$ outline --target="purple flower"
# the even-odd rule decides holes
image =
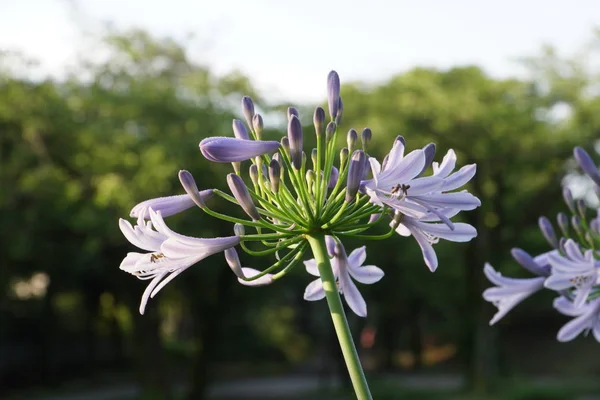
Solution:
[[[347,303],[354,313],[361,317],[366,317],[367,313],[366,303],[352,279],[364,284],[372,284],[377,282],[384,276],[384,272],[380,268],[371,265],[367,266],[362,265],[366,259],[366,250],[365,246],[356,249],[347,257],[344,247],[341,243],[335,243],[333,238],[326,236],[328,252],[332,256],[331,265],[337,284],[339,292],[343,295]],[[326,296],[321,279],[317,278],[308,285],[305,290],[304,299],[308,301],[314,301],[322,299]],[[314,276],[320,277],[316,261],[312,259],[304,262],[307,272]]]
[[[433,245],[441,239],[457,242],[467,242],[477,236],[477,230],[472,226],[465,223],[456,223],[452,224],[452,229],[447,223],[441,223],[439,215],[434,213],[429,213],[423,217],[417,218],[404,215],[400,218],[400,223],[396,229],[397,233],[403,236],[413,236],[421,248],[426,266],[433,272],[437,269],[438,261]],[[456,214],[459,210],[446,210],[445,215],[448,219]]]
[[[236,236],[206,239],[185,236],[172,231],[165,223],[160,213],[149,209],[151,221],[145,222],[142,218],[138,218],[137,224],[134,228],[127,220],[120,219],[119,224],[121,231],[130,242],[148,253],[129,252],[121,264],[119,268],[143,280],[152,279],[143,294],[139,310],[142,315],[149,298],[153,298],[164,286],[192,265],[211,255],[225,250],[239,244],[240,238]]]
[[[277,151],[280,145],[277,141],[269,141],[247,140],[228,137],[210,137],[200,141],[200,152],[209,160],[215,162],[237,162],[244,161],[263,154],[271,154]]]
[[[483,298],[492,303],[498,308],[498,312],[494,316],[490,322],[490,326],[494,324],[502,318],[513,308],[529,296],[543,288],[545,277],[540,277],[525,279],[517,279],[505,277],[498,272],[488,263],[485,263],[484,272],[487,278],[496,286],[491,288],[486,289],[483,293]]]
[[[577,293],[573,302],[575,307],[580,307],[584,304],[595,285],[599,283],[598,262],[594,258],[592,250],[582,253],[579,245],[569,238],[564,245],[565,256],[560,255],[558,252],[547,256],[551,266],[551,275],[547,279],[544,285],[548,288],[559,291],[571,288],[575,288]]]
[[[600,297],[581,306],[577,307],[570,301],[566,298],[562,296],[554,300],[553,306],[561,313],[568,316],[575,317],[561,328],[557,335],[558,341],[563,342],[571,341],[584,331],[586,335],[591,331],[598,342],[600,342]]]
[[[150,199],[140,203],[133,207],[130,213],[130,217],[135,218],[150,219],[149,208],[161,213],[162,217],[168,217],[193,207],[195,204],[194,200],[187,194],[177,195]],[[211,198],[213,193],[212,189],[201,191],[197,193],[203,203],[204,202]]]

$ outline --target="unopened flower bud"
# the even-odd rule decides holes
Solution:
[[[225,258],[229,266],[234,273],[238,278],[243,278],[245,277],[243,273],[241,263],[237,251],[232,247],[225,250],[224,251]]]
[[[313,123],[315,127],[315,131],[317,136],[318,137],[322,136],[324,129],[325,113],[323,108],[321,107],[316,107],[313,117]]]
[[[337,113],[335,120],[335,122],[338,126],[341,125],[341,124],[343,113],[344,108],[343,103],[341,97],[339,99],[339,103]]]
[[[512,248],[511,253],[512,257],[524,268],[534,274],[540,276],[550,276],[550,266],[545,266],[543,267],[536,263],[532,257],[528,253],[521,249],[517,248]]]
[[[245,229],[244,225],[240,224],[241,223],[236,223],[234,226],[234,234],[237,236],[241,236],[245,235]]]
[[[279,143],[275,141],[267,141],[249,140],[227,137],[210,137],[202,140],[199,145],[201,153],[209,160],[215,162],[237,162],[244,161],[263,154],[271,154],[277,151],[279,147]]]
[[[368,151],[368,147],[372,138],[372,132],[370,128],[364,128],[361,134],[361,140],[363,149],[366,153]]]
[[[575,205],[571,190],[567,187],[563,187],[563,198],[566,204],[572,213],[575,213]]]
[[[249,168],[249,175],[253,184],[256,190],[257,187],[258,189],[259,182],[258,167],[256,164],[252,164]]]
[[[274,193],[278,193],[279,189],[280,180],[281,174],[281,167],[279,163],[276,159],[272,159],[270,162],[268,173],[269,175],[269,179],[271,183],[271,188]]]
[[[557,223],[563,235],[568,237],[569,233],[569,221],[568,217],[565,213],[561,212],[557,214]]]
[[[253,126],[252,122],[254,114],[255,114],[254,104],[251,98],[245,95],[242,99],[242,112],[244,116],[249,127]]]
[[[573,215],[571,218],[571,224],[573,228],[578,235],[583,236],[584,232],[584,231],[580,217],[576,215]]]
[[[337,128],[337,125],[334,123],[336,122],[330,122],[327,124],[326,131],[326,143],[328,143],[332,140],[334,135]]]
[[[313,167],[316,171],[317,163],[317,159],[318,155],[317,150],[316,148],[313,148],[311,152],[311,159]]]
[[[331,189],[335,187],[339,178],[339,169],[334,166],[333,165],[331,172],[330,179],[328,183],[328,188]]]
[[[576,203],[577,208],[577,212],[579,216],[583,219],[586,219],[586,213],[587,209],[585,203],[586,202],[582,199],[578,199]]]
[[[365,162],[365,155],[364,151],[360,150],[356,150],[352,155],[350,160],[350,164],[348,170],[348,175],[345,202],[351,202],[355,198],[359,188],[362,179],[364,174]]]
[[[197,206],[201,208],[206,208],[205,201],[212,194],[212,190],[209,194],[208,192],[203,195],[199,192],[195,181],[192,175],[189,171],[183,170],[179,170],[179,180],[183,187],[186,192]]]
[[[290,157],[294,168],[299,170],[302,166],[302,161],[303,139],[302,127],[300,122],[298,118],[294,115],[292,115],[288,123],[288,136],[290,147]]]
[[[264,127],[263,119],[261,115],[259,114],[255,114],[252,119],[252,124],[253,128],[258,140],[260,140],[262,136],[262,134]]]
[[[311,193],[312,195],[313,190],[313,186],[315,179],[315,175],[314,171],[309,169],[306,173],[306,178],[307,186],[310,194]]]
[[[299,114],[297,109],[293,107],[288,107],[287,111],[287,115],[288,121],[290,120],[292,116],[295,116],[299,118]]]
[[[347,143],[349,151],[352,152],[355,150],[355,146],[356,142],[358,139],[358,134],[356,130],[351,128],[348,132],[347,137]]]
[[[345,147],[340,150],[340,168],[343,168],[347,160],[349,155],[349,151],[347,147],[346,149]]]
[[[255,221],[260,219],[260,216],[254,204],[246,186],[241,177],[237,175],[233,174],[228,174],[227,178],[227,182],[230,189],[233,195],[247,215]]]
[[[558,240],[555,233],[554,229],[551,223],[548,218],[541,216],[538,221],[539,227],[543,235],[551,246],[554,248],[558,248]]]
[[[574,152],[574,156],[581,168],[596,184],[596,185],[600,185],[600,173],[596,165],[592,159],[589,155],[583,148],[579,147],[575,147]]]
[[[290,154],[290,145],[289,140],[287,136],[285,136],[280,139],[281,146],[287,154]]]
[[[233,131],[236,138],[239,139],[249,140],[249,136],[247,130],[245,126],[240,120],[234,119],[232,125]]]
[[[333,121],[338,114],[340,93],[340,81],[339,76],[336,71],[332,71],[328,74],[327,81],[327,89],[329,110],[330,116]]]

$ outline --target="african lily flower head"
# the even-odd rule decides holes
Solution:
[[[540,232],[552,249],[535,257],[520,249],[513,249],[512,253],[514,258],[519,264],[538,277],[526,279],[503,278],[487,264],[483,271],[492,283],[498,286],[486,290],[483,295],[484,299],[493,303],[500,309],[490,323],[495,323],[519,302],[540,289],[545,288],[558,292],[559,296],[554,302],[554,307],[561,313],[574,318],[560,329],[556,338],[561,342],[570,341],[582,333],[592,331],[596,340],[600,341],[600,273],[600,254],[599,209],[594,209],[591,213],[583,201],[579,200],[575,201],[569,189],[565,187],[562,192],[568,211],[572,214],[570,219],[564,211],[558,214],[556,220],[559,230],[555,230],[550,218],[539,217]],[[587,152],[578,146],[574,151],[574,156],[582,169],[596,185],[600,183],[600,173]]]
[[[459,191],[475,174],[475,166],[471,165],[454,172],[456,157],[451,150],[439,165],[434,162],[436,148],[433,143],[405,154],[405,140],[398,136],[383,164],[369,150],[369,144],[376,133],[365,127],[359,138],[358,131],[352,128],[347,136],[348,147],[336,149],[338,130],[344,112],[339,75],[332,70],[327,77],[327,102],[329,106],[329,122],[323,108],[317,107],[313,115],[316,148],[307,149],[300,115],[296,108],[288,107],[286,133],[278,140],[264,140],[264,122],[249,97],[242,98],[242,112],[245,122],[237,119],[232,122],[233,135],[204,137],[199,144],[201,154],[210,162],[232,163],[234,172],[226,176],[229,192],[209,188],[200,190],[192,173],[185,170],[179,171],[179,180],[187,194],[149,200],[135,207],[131,215],[139,219],[136,228],[123,219],[120,223],[123,232],[132,243],[149,253],[129,253],[120,268],[141,278],[153,279],[142,297],[142,313],[148,299],[186,269],[211,254],[224,251],[225,260],[241,284],[249,286],[269,286],[293,271],[303,261],[306,250],[311,249],[314,259],[305,262],[307,273],[319,277],[307,286],[305,300],[326,298],[346,361],[354,372],[361,368],[355,352],[348,349],[352,344],[345,320],[338,318],[343,312],[340,293],[357,316],[367,317],[367,306],[354,281],[364,284],[374,284],[384,277],[383,269],[375,266],[363,266],[367,254],[364,245],[347,255],[341,240],[350,237],[372,240],[388,239],[396,233],[413,236],[422,250],[426,265],[433,271],[439,265],[431,244],[441,238],[457,242],[470,241],[477,233],[472,226],[450,220],[460,212],[480,206],[479,200],[465,190]],[[163,218],[190,209],[194,203],[205,214],[234,224],[234,237],[203,239],[180,235],[167,227]],[[218,197],[222,201],[241,208],[247,216],[242,218],[215,211],[210,204]],[[274,264],[258,269],[238,255],[238,251],[254,256],[273,256]],[[360,399],[369,398],[363,376],[353,373],[352,380]],[[383,234],[372,234],[371,229],[379,225],[388,231]],[[429,166],[433,166],[433,175],[425,176]],[[393,222],[388,230],[385,220]]]

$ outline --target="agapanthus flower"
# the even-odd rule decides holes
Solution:
[[[593,287],[599,283],[598,268],[600,262],[595,260],[592,250],[588,250],[583,254],[578,244],[569,238],[564,245],[565,256],[555,253],[548,256],[548,260],[551,266],[551,274],[546,280],[545,285],[547,288],[559,291],[571,288],[577,289],[577,293],[573,302],[575,307],[580,307],[584,303],[591,292]]]
[[[568,316],[575,317],[561,328],[557,335],[557,339],[562,342],[570,341],[574,339],[583,332],[587,335],[588,331],[592,331],[595,339],[600,343],[600,297],[580,306],[576,306],[573,302],[564,297],[559,297],[554,300],[553,306],[561,313]]]
[[[544,284],[545,278],[541,277],[523,279],[519,279],[504,277],[499,273],[487,262],[483,270],[486,276],[496,287],[489,288],[484,291],[483,296],[485,300],[493,303],[498,308],[498,312],[495,314],[490,322],[490,326],[494,324],[503,317],[513,308],[522,301],[536,292],[542,289]]]
[[[168,283],[192,265],[211,255],[225,250],[238,244],[240,240],[238,236],[205,239],[185,236],[172,231],[165,223],[160,213],[149,209],[148,213],[152,221],[145,221],[141,216],[145,213],[141,213],[135,228],[126,220],[120,218],[119,225],[124,236],[134,245],[143,250],[147,253],[129,252],[121,264],[119,268],[141,279],[152,279],[144,292],[140,306],[140,313],[143,314],[149,298],[153,297]]]
[[[122,219],[120,227],[131,242],[149,253],[130,253],[120,267],[141,278],[152,280],[142,297],[142,313],[149,297],[154,296],[164,285],[193,264],[211,254],[224,251],[226,262],[242,285],[263,286],[281,279],[301,264],[308,249],[312,250],[315,259],[305,262],[307,271],[318,278],[306,288],[306,300],[326,299],[334,320],[336,331],[345,349],[343,353],[347,363],[357,372],[361,367],[355,351],[347,347],[352,345],[345,319],[338,318],[343,311],[340,292],[354,313],[365,318],[368,306],[353,281],[371,285],[384,277],[383,270],[375,266],[363,266],[367,254],[364,246],[347,255],[341,240],[348,237],[359,237],[364,240],[387,239],[396,233],[413,235],[423,250],[425,262],[432,271],[438,266],[432,245],[440,238],[458,242],[471,240],[477,233],[471,225],[450,221],[458,212],[479,207],[480,201],[466,191],[456,192],[474,176],[475,165],[466,166],[453,174],[456,158],[451,150],[439,165],[433,162],[436,146],[431,143],[406,155],[404,139],[398,137],[382,165],[368,149],[374,133],[368,128],[363,128],[360,140],[356,129],[350,129],[346,148],[336,149],[339,126],[344,112],[339,75],[332,70],[327,77],[327,98],[330,120],[326,121],[326,110],[317,106],[313,115],[316,148],[307,149],[298,108],[289,107],[287,113],[287,134],[278,141],[262,141],[264,122],[249,96],[242,97],[242,112],[246,123],[235,119],[232,124],[233,135],[204,138],[200,143],[200,151],[210,162],[231,163],[235,172],[226,176],[230,194],[216,189],[201,192],[191,172],[184,170],[179,171],[179,180],[187,195],[148,200],[135,207],[131,214],[139,218],[136,228]],[[191,208],[194,203],[205,214],[233,224],[235,236],[211,239],[192,238],[175,233],[167,227],[162,218]],[[242,266],[243,258],[239,257],[238,249],[251,256],[272,256],[275,262],[259,270]],[[211,195],[241,208],[243,217],[218,212],[206,201]],[[353,374],[352,379],[360,400],[370,398],[367,386],[360,374]],[[372,234],[368,231],[390,217],[394,222],[386,234]],[[423,176],[433,164],[433,176]],[[242,169],[244,160],[250,165],[247,170]],[[339,289],[325,291],[325,286]],[[370,168],[373,176],[368,180]]]
[[[450,225],[441,221],[439,214],[443,213],[448,220],[458,213],[458,209],[441,211],[437,213],[429,212],[422,217],[417,218],[406,215],[399,216],[399,222],[396,229],[397,233],[403,236],[413,236],[421,248],[426,266],[433,272],[437,269],[438,261],[433,245],[442,239],[454,242],[467,242],[477,236],[477,231],[473,226],[466,223],[453,223]],[[392,221],[392,225],[396,222]]]
[[[366,259],[366,247],[364,246],[353,250],[348,257],[342,243],[335,243],[334,239],[328,236],[326,238],[333,271],[338,289],[343,296],[351,310],[360,317],[367,317],[367,308],[366,303],[352,279],[363,284],[372,284],[377,282],[383,278],[384,272],[378,267],[372,265],[362,266]],[[310,301],[322,300],[325,296],[325,292],[315,258],[304,262],[307,272],[312,275],[318,278],[307,285],[304,295],[304,299]]]
[[[557,337],[560,342],[572,340],[582,332],[592,330],[596,339],[600,342],[600,325],[599,321],[600,299],[600,275],[598,271],[600,267],[598,247],[600,243],[598,215],[600,209],[593,210],[596,217],[588,220],[588,208],[581,199],[575,201],[570,190],[566,186],[562,191],[567,210],[572,214],[570,219],[564,211],[558,214],[556,220],[559,230],[555,230],[550,218],[542,216],[538,222],[540,232],[552,249],[535,257],[531,256],[522,249],[512,249],[513,258],[523,267],[539,277],[514,283],[513,288],[522,289],[519,295],[515,292],[512,296],[505,290],[500,292],[508,297],[490,295],[498,292],[499,288],[491,288],[484,292],[484,299],[501,305],[500,311],[491,321],[496,321],[525,297],[543,287],[556,291],[561,296],[555,300],[554,307],[563,314],[575,317],[560,330]],[[596,184],[600,183],[600,173],[590,156],[581,148],[574,148],[574,156],[582,169]],[[498,276],[490,273],[487,264],[484,271],[492,283],[498,284]]]

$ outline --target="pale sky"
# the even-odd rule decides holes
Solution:
[[[112,21],[119,27],[138,26],[156,34],[183,38],[190,32],[197,35],[189,50],[194,59],[210,66],[219,74],[238,68],[248,75],[266,97],[297,102],[323,99],[326,74],[331,69],[337,70],[343,80],[378,81],[416,66],[450,67],[455,65],[478,64],[495,76],[515,75],[521,71],[513,59],[535,53],[545,43],[552,44],[565,54],[574,51],[591,38],[593,28],[600,25],[600,0],[511,0],[495,1],[473,0],[423,0],[419,1],[367,0],[305,0],[301,1],[265,0],[0,0],[0,49],[20,49],[41,61],[43,72],[59,76],[64,66],[74,62],[75,54],[84,47],[82,29],[94,31],[105,21]],[[70,4],[76,4],[77,13]]]

